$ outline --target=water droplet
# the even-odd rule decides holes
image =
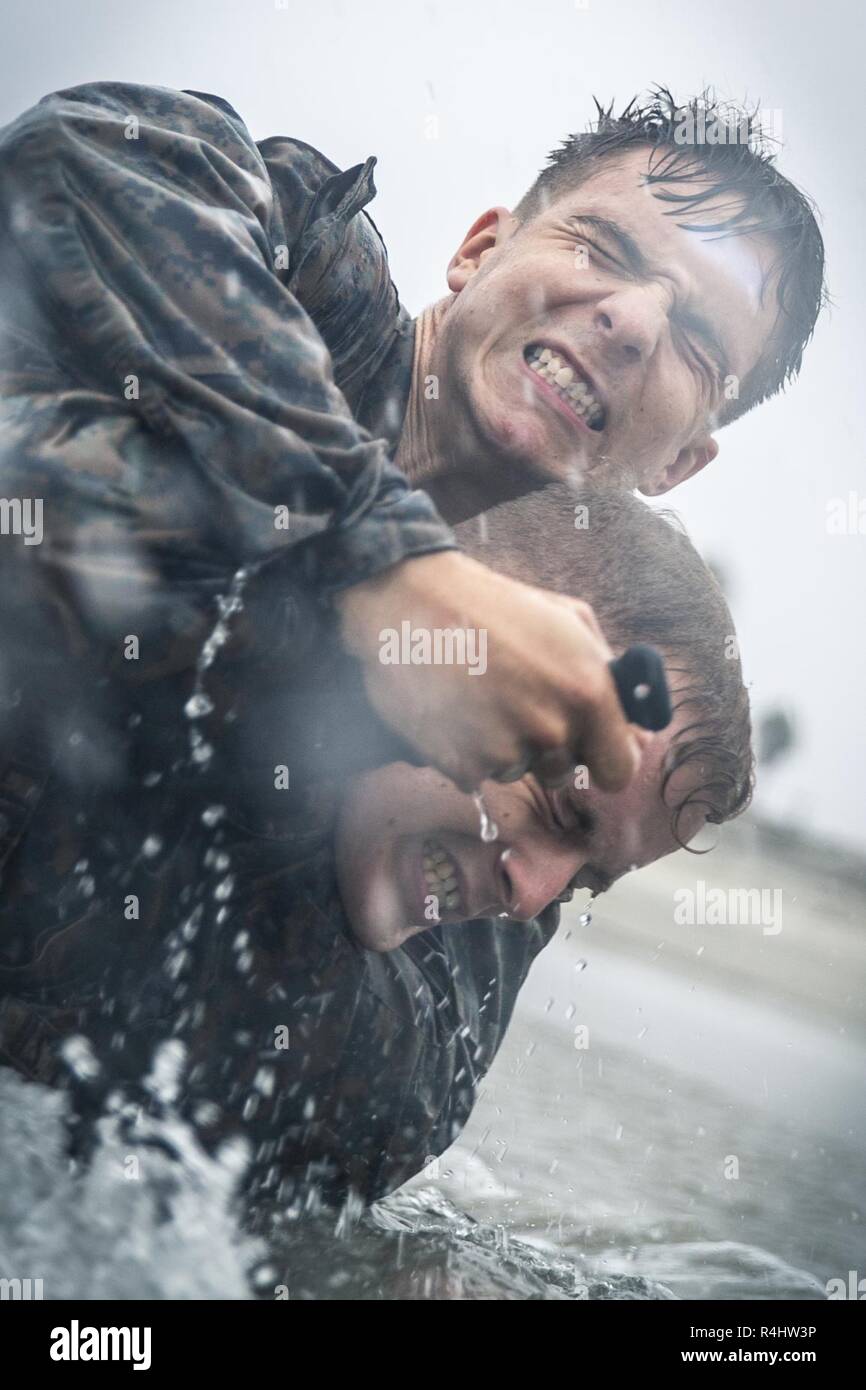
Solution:
[[[93,1080],[100,1074],[101,1068],[94,1054],[89,1040],[79,1034],[67,1038],[61,1043],[59,1051],[62,1058],[76,1077],[83,1081]]]
[[[179,1094],[182,1071],[186,1056],[186,1048],[178,1039],[172,1039],[160,1045],[154,1056],[151,1069],[144,1082],[145,1087],[159,1100],[164,1104],[173,1104]]]
[[[190,960],[190,953],[184,949],[173,954],[166,960],[165,967],[166,973],[173,979],[178,979],[180,975],[188,964]]]
[[[202,909],[200,904],[181,926],[181,934],[184,940],[189,941],[193,940],[199,929]]]
[[[200,690],[194,693],[187,701],[184,707],[184,712],[187,717],[192,720],[204,717],[212,712],[214,708],[214,704],[210,697],[204,692]]]
[[[582,958],[576,962],[573,969],[577,972],[581,972],[585,970],[587,965],[587,961]]]
[[[490,817],[481,792],[473,792],[472,797],[479,815],[480,829],[480,838],[486,843],[494,842],[498,837],[499,832],[496,824]]]
[[[150,835],[144,841],[141,848],[144,856],[150,858],[154,857],[161,851],[163,844],[161,837],[154,835]]]
[[[213,1102],[205,1101],[196,1105],[194,1112],[194,1119],[196,1124],[202,1127],[213,1127],[219,1122],[222,1113],[219,1107]]]
[[[263,1067],[256,1072],[254,1079],[254,1084],[259,1091],[264,1095],[268,1096],[273,1093],[275,1081],[273,1068]]]
[[[204,825],[210,827],[217,825],[220,820],[224,817],[226,810],[225,806],[215,804],[207,807],[203,812],[201,818]]]
[[[223,902],[229,899],[233,891],[235,883],[234,875],[227,875],[216,887],[214,891],[214,898],[218,901]]]
[[[579,920],[579,925],[582,927],[586,927],[590,925],[592,921],[592,913],[588,910],[580,915]]]

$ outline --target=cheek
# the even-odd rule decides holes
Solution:
[[[350,840],[353,853],[358,845],[371,850],[384,841],[419,834],[439,828],[464,829],[476,813],[470,797],[465,796],[442,774],[431,768],[415,768],[405,764],[393,764],[355,780],[346,797],[341,818],[344,838]]]
[[[495,339],[512,330],[526,330],[560,308],[575,304],[591,290],[590,284],[574,268],[573,258],[564,252],[551,255],[522,254],[489,266],[487,273],[480,272],[461,294],[463,312],[471,315],[471,323],[464,319],[464,325],[476,338],[488,333]]]
[[[679,365],[667,368],[651,378],[643,392],[633,417],[633,423],[645,431],[649,421],[656,432],[654,439],[644,441],[648,448],[657,448],[659,438],[685,442],[695,427],[699,414],[700,394],[690,375]]]
[[[528,790],[524,789],[521,783],[508,784],[486,781],[482,787],[484,803],[488,813],[499,829],[501,838],[512,841],[518,836],[532,833],[538,830],[540,823],[539,816]],[[480,833],[480,819],[473,803],[473,833]]]

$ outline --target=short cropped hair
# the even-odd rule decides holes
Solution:
[[[719,824],[741,814],[751,799],[754,777],[750,714],[733,620],[719,585],[673,513],[656,511],[631,493],[556,484],[504,504],[456,528],[461,543],[475,558],[508,575],[540,587],[585,600],[591,605],[614,652],[639,642],[659,648],[670,674],[679,677],[674,709],[685,709],[690,716],[673,738],[660,794],[670,808],[673,832],[681,844],[678,825],[687,806],[701,805],[708,820]],[[668,787],[675,771],[686,764],[698,765],[698,785],[677,804],[668,802]]]

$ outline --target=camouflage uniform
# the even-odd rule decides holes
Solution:
[[[555,930],[555,911],[533,926],[487,922],[431,929],[387,956],[362,951],[350,934],[337,893],[331,848],[336,796],[347,770],[399,754],[364,702],[358,670],[337,643],[330,595],[409,556],[451,547],[455,540],[424,493],[412,490],[390,459],[401,430],[412,373],[413,327],[391,280],[383,242],[363,208],[373,195],[373,158],[343,173],[305,143],[279,136],[256,144],[227,102],[202,94],[107,82],[53,94],[0,133],[0,283],[4,316],[0,348],[0,465],[4,497],[44,499],[43,542],[0,536],[3,594],[0,712],[6,760],[0,773],[0,1055],[30,1078],[69,1085],[57,1045],[72,1031],[88,1036],[102,1065],[102,1087],[142,1076],[159,1040],[181,1037],[190,1058],[181,1106],[209,1145],[241,1129],[253,1142],[252,1186],[288,1198],[314,1183],[333,1202],[352,1188],[369,1200],[394,1187],[455,1138],[500,1042],[530,962]],[[192,723],[181,712],[196,686],[196,660],[240,569],[243,605],[201,686],[214,708]],[[274,787],[276,765],[289,768],[289,790]]]

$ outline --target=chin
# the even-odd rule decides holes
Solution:
[[[572,446],[568,447],[560,440],[553,438],[538,414],[525,407],[518,411],[503,409],[498,400],[483,415],[483,431],[493,455],[499,462],[498,472],[509,465],[520,480],[524,491],[528,481],[537,486],[569,478],[575,471],[582,472],[587,469],[588,461],[580,439],[576,437]]]
[[[398,948],[416,930],[408,924],[412,920],[393,872],[381,862],[374,866],[355,864],[349,874],[341,877],[340,890],[350,928],[356,940],[368,951],[385,952]]]
[[[410,937],[422,929],[417,928],[385,924],[380,920],[373,921],[363,916],[355,918],[350,915],[349,924],[354,935],[363,948],[369,951],[384,953],[397,949]]]

